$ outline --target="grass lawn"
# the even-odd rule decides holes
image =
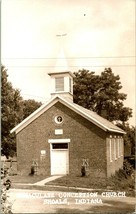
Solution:
[[[26,184],[24,183],[28,184],[32,184],[42,180],[46,178],[47,177],[42,175],[38,176],[40,175],[30,176],[31,175],[25,176],[16,175],[12,176],[9,176],[10,179],[12,183],[19,183]]]
[[[133,179],[129,176],[125,177],[124,174],[120,173],[117,174],[117,175],[107,179],[101,178],[89,177],[83,177],[79,176],[71,175],[64,176],[55,180],[49,182],[45,184],[45,187],[51,189],[56,187],[53,186],[61,186],[61,190],[63,187],[63,186],[68,187],[76,187],[92,189],[96,190],[100,189],[100,191],[102,190],[106,190],[121,191],[126,192],[126,195],[134,197],[135,195],[134,187],[135,181],[134,177]],[[33,184],[37,182],[47,178],[48,177],[41,175],[43,176],[38,175],[32,176],[22,176],[17,175],[13,176],[9,176],[10,180],[11,180],[12,184]]]
[[[49,185],[54,184],[52,185],[57,185],[71,187],[75,187],[92,188],[96,188],[94,189],[98,188],[99,189],[106,188],[106,180],[101,178],[101,179],[99,178],[95,179],[97,178],[86,177],[67,175],[68,176],[64,176],[48,183]]]
[[[126,192],[126,195],[134,197],[135,196],[134,185],[134,179],[129,178],[131,177],[125,178],[115,176],[108,179],[101,178],[85,177],[67,175],[67,176],[62,177],[48,183],[46,185],[66,186],[69,187],[81,187],[91,189],[99,189],[104,190],[102,189],[109,190]]]

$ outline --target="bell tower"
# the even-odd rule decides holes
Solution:
[[[73,102],[73,80],[74,74],[72,72],[66,71],[60,71],[62,72],[58,72],[48,73],[48,74],[51,78],[51,96],[53,96],[57,94],[64,97],[65,98],[70,98]]]
[[[65,98],[70,98],[73,102],[73,79],[74,75],[73,73],[68,71],[68,64],[64,53],[63,44],[63,40],[66,36],[68,34],[57,34],[59,35],[55,35],[60,39],[60,52],[57,59],[56,64],[56,66],[54,68],[54,72],[48,73],[48,74],[51,78],[51,96],[58,95],[63,96]]]

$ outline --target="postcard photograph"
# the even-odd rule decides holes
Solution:
[[[136,80],[135,71],[135,0],[1,0],[1,7],[1,214],[24,213],[81,213],[85,214],[94,213],[129,214],[136,213],[135,206],[136,202],[135,195],[135,108],[135,84]]]

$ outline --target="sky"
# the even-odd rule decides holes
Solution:
[[[125,106],[133,109],[133,116],[129,121],[130,125],[135,125],[135,0],[1,0],[1,8],[1,53],[2,57],[1,62],[8,70],[8,80],[12,82],[12,86],[21,90],[21,95],[26,99],[34,99],[43,103],[50,98],[50,78],[47,73],[67,69],[73,72],[84,68],[99,74],[106,68],[110,67],[115,75],[119,75],[122,86],[121,92],[127,93],[127,99],[124,103]],[[60,54],[62,48],[64,55]]]

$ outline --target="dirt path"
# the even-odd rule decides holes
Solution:
[[[10,189],[9,193],[10,199],[13,203],[12,209],[13,213],[96,213],[121,213],[123,214],[128,212],[129,213],[133,213],[135,209],[136,200],[135,198],[121,197],[105,197],[105,194],[102,196],[95,193],[94,194],[90,192],[90,195],[86,195],[86,193],[74,193],[51,191],[30,190],[26,189]]]

